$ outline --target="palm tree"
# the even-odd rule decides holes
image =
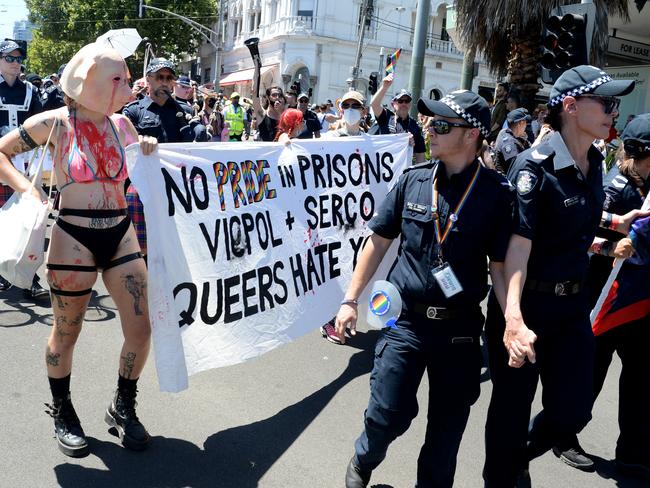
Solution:
[[[489,68],[496,76],[501,77],[506,75],[512,87],[520,93],[523,106],[533,109],[535,95],[541,86],[538,82],[538,63],[540,56],[540,42],[544,24],[554,8],[564,5],[577,3],[577,0],[456,0],[457,24],[464,43],[469,51],[473,49],[478,53],[482,53]],[[608,15],[617,15],[629,22],[628,0],[594,0],[596,15],[590,62],[597,66],[602,66],[608,40]],[[637,1],[637,8],[640,10],[645,1]]]

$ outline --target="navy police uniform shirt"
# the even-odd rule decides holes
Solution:
[[[514,136],[510,128],[505,128],[500,131],[497,137],[494,150],[495,155],[494,157],[495,169],[503,174],[507,174],[510,166],[520,152],[522,152],[531,147],[528,139]]]
[[[452,227],[442,247],[443,260],[450,264],[464,291],[447,299],[433,276],[432,270],[438,266],[438,257],[432,210],[433,178],[435,167],[439,165],[436,175],[439,195],[437,207],[442,229],[460,200],[480,164],[476,159],[471,165],[460,173],[447,177],[443,163],[434,162],[417,165],[406,169],[380,206],[376,214],[369,223],[369,228],[379,236],[389,239],[401,238],[398,256],[387,278],[400,292],[406,311],[416,303],[438,306],[460,307],[465,306],[475,307],[487,295],[487,257],[496,262],[504,261],[511,232],[513,209],[513,192],[510,183],[495,171],[481,167],[474,187]]]
[[[412,134],[414,138],[414,143],[413,153],[424,153],[426,149],[422,131],[417,123],[413,118],[409,117],[405,120],[398,117],[391,111],[385,108],[377,118],[376,122],[379,129],[379,134],[387,134],[404,133],[408,132]]]
[[[53,85],[46,88],[43,92],[41,96],[41,100],[43,107],[44,111],[56,109],[65,106],[65,96],[61,88],[57,85]]]
[[[26,111],[17,111],[17,124],[20,125],[28,118],[43,111],[42,105],[40,99],[38,89],[30,83],[26,83],[17,78],[13,86],[9,86],[0,74],[0,100],[2,104],[11,105],[17,105],[21,106],[25,103],[27,90],[32,90],[32,95],[30,103]],[[9,111],[0,109],[0,130],[3,134],[9,131]]]
[[[646,180],[642,188],[639,188],[636,183],[626,176],[620,173],[619,168],[615,165],[606,176],[604,180],[605,194],[604,210],[619,215],[623,215],[633,210],[641,208],[646,196],[650,191],[650,180]]]
[[[605,195],[602,185],[602,154],[592,145],[588,153],[589,166],[588,175],[584,176],[573,160],[559,132],[555,132],[548,142],[527,150],[519,155],[511,167],[508,176],[516,189],[518,210],[516,214],[514,233],[533,241],[528,263],[527,278],[551,282],[580,281],[584,278],[588,263],[588,250],[593,241],[600,222]]]
[[[305,130],[297,136],[300,139],[306,139],[313,138],[315,132],[320,132],[321,128],[320,123],[317,116],[314,112],[310,110],[306,110],[304,114]]]
[[[139,135],[153,136],[161,143],[192,142],[194,138],[194,133],[190,130],[186,122],[176,115],[179,113],[179,106],[185,114],[191,115],[193,109],[187,104],[181,103],[177,104],[169,98],[162,107],[156,103],[148,96],[145,97],[129,104],[123,109],[123,114],[130,119]]]

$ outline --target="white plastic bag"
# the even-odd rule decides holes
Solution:
[[[44,249],[49,203],[44,203],[32,195],[31,189],[35,186],[40,188],[44,160],[54,129],[57,125],[55,120],[46,143],[42,149],[39,162],[31,182],[30,188],[24,193],[15,192],[0,210],[0,275],[17,287],[27,289],[31,287],[33,278],[37,271],[44,261]],[[26,174],[31,174],[33,158]]]
[[[45,236],[48,212],[48,206],[28,192],[24,194],[15,192],[0,210],[0,227],[3,237],[0,241],[0,275],[14,285],[20,288],[30,288],[34,276],[44,260],[44,252]]]

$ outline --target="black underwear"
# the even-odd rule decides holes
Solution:
[[[129,228],[131,221],[126,209],[110,210],[68,209],[62,209],[58,216],[71,215],[96,218],[108,218],[126,215],[124,219],[114,226],[109,228],[101,229],[78,226],[58,218],[55,224],[89,250],[95,258],[95,266],[85,265],[57,264],[46,264],[47,269],[60,270],[94,272],[99,268],[105,271],[116,266],[142,257],[142,253],[138,252],[123,256],[117,259],[112,260],[117,251],[119,245]],[[90,293],[92,289],[77,291],[58,290],[51,287],[52,293],[67,296],[80,296]]]

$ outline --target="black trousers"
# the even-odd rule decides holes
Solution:
[[[616,459],[627,462],[650,462],[650,400],[648,394],[650,387],[650,372],[647,348],[650,343],[650,315],[645,318],[616,327],[596,337],[596,349],[594,379],[594,395],[596,399],[603,386],[614,352],[620,356],[622,367],[619,382],[619,399],[618,420],[620,432],[616,449]]]
[[[515,486],[516,474],[528,464],[529,460],[549,450],[557,441],[580,432],[590,419],[593,400],[593,370],[595,346],[589,318],[588,302],[584,294],[562,297],[525,290],[522,297],[522,311],[525,323],[538,337],[535,344],[536,364],[526,363],[519,370],[508,366],[508,355],[503,343],[505,324],[502,312],[493,294],[489,298],[486,325],[486,336],[489,354],[489,364],[493,388],[486,425],[486,458],[483,474],[486,487],[510,488]],[[530,422],[531,405],[540,379],[543,387],[542,401],[544,409]]]
[[[376,344],[374,366],[370,379],[371,394],[368,407],[365,413],[364,430],[355,445],[355,461],[363,470],[372,470],[381,463],[391,442],[406,431],[418,412],[416,393],[426,369],[429,381],[429,393],[426,437],[418,459],[417,488],[450,488],[453,484],[458,450],[472,404],[477,400],[480,392],[480,376],[481,358],[479,340],[482,318],[481,312],[477,309],[477,317],[468,321],[452,320],[430,320],[420,317],[400,318],[397,329],[387,329]]]

